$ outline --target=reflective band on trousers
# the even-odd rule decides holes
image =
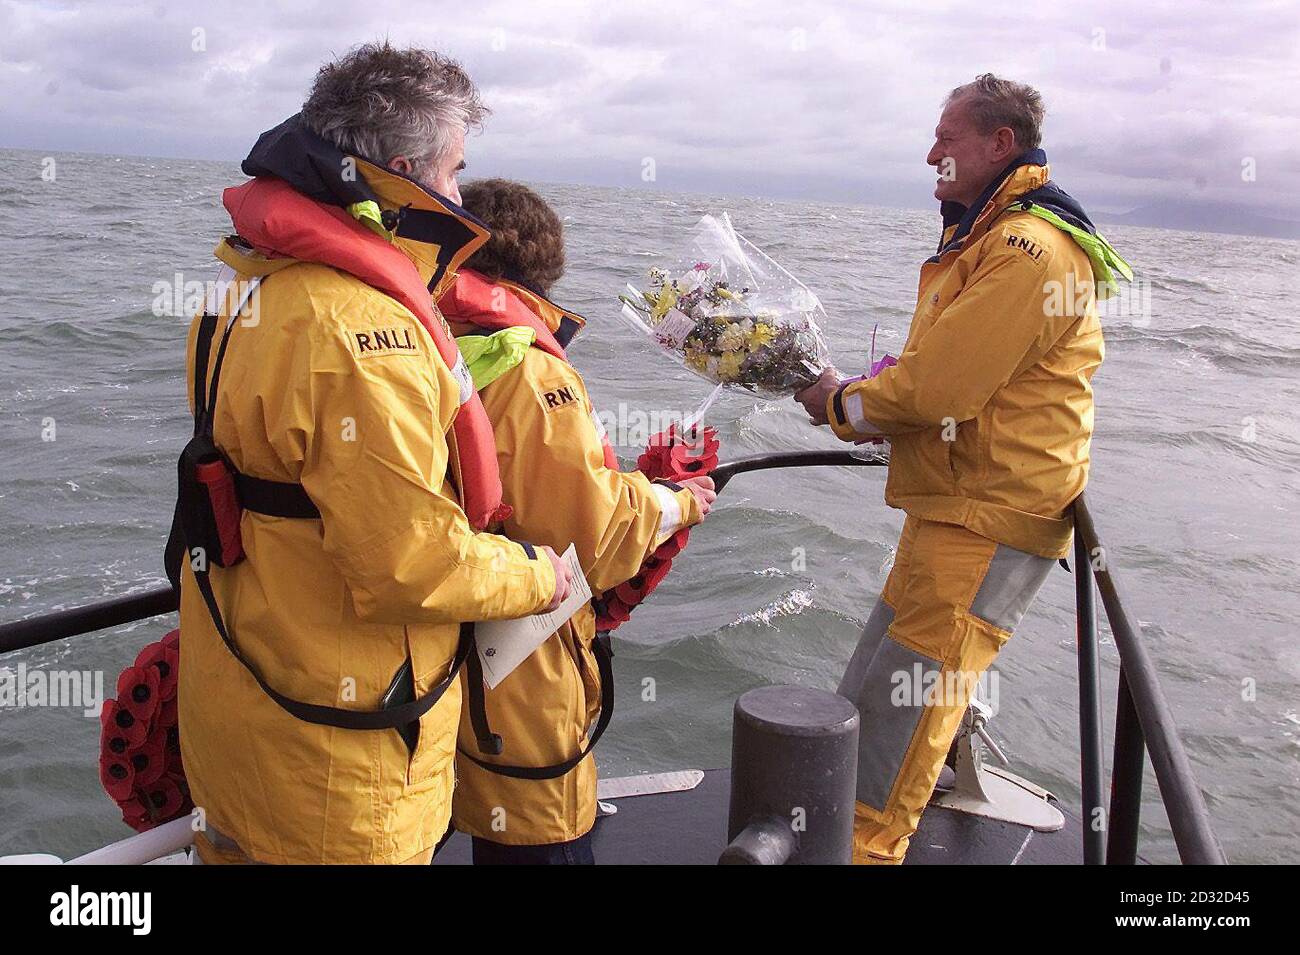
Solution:
[[[895,620],[895,610],[881,598],[875,603],[837,692],[857,704],[861,717],[858,770],[858,801],[878,811],[884,812],[926,710],[923,698],[911,698],[901,705],[894,694],[901,674],[918,686],[942,686],[943,663],[891,639],[889,631]],[[1009,633],[1015,629],[1053,565],[1053,561],[998,544],[969,610],[971,615]]]

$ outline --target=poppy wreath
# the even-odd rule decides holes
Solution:
[[[650,481],[675,483],[687,478],[709,475],[717,466],[719,446],[716,429],[712,428],[681,430],[674,424],[651,438],[644,453],[637,459],[637,467]],[[645,600],[667,575],[671,568],[673,559],[684,549],[689,539],[689,529],[683,528],[665,541],[649,556],[635,575],[594,601],[597,631],[612,631],[628,620],[633,609]]]
[[[172,630],[160,641],[143,647],[133,664],[124,669],[117,679],[117,698],[107,701],[101,715],[100,779],[105,790],[122,811],[124,822],[140,833],[191,812],[193,805],[182,766],[178,730],[177,687],[179,659],[179,630]]]

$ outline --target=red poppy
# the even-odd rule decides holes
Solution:
[[[101,755],[99,768],[101,784],[110,797],[120,804],[131,796],[134,788],[135,776],[129,757],[113,755]]]
[[[164,702],[175,697],[178,679],[179,655],[178,648],[161,641],[145,646],[136,658],[134,666],[140,668],[154,667],[159,673],[159,685],[158,692],[160,700]]]
[[[615,629],[629,619],[630,609],[615,594],[611,594],[604,600],[603,604],[597,612],[596,629],[601,632]]]
[[[142,745],[148,734],[148,724],[135,718],[131,711],[123,707],[115,700],[107,700],[101,715],[101,749],[116,755],[124,755],[127,750]]]
[[[179,815],[188,799],[175,778],[165,775],[142,791],[143,799],[156,825],[172,820]]]
[[[164,758],[166,774],[184,779],[184,772],[182,756],[174,730],[168,732]]]
[[[178,724],[178,699],[173,695],[170,699],[166,699],[160,704],[158,712],[155,716],[151,728],[151,732],[160,729],[164,730],[174,727]]]
[[[642,602],[659,584],[671,569],[672,560],[653,556],[646,561],[639,573],[628,581],[615,588],[616,595],[623,604],[632,607]]]
[[[684,528],[680,530],[658,547],[651,556],[655,559],[671,561],[684,549],[689,539],[689,529]]]
[[[149,813],[140,798],[133,797],[118,801],[118,804],[122,811],[123,822],[138,832],[143,832],[153,828],[155,824],[150,817]]]
[[[126,757],[135,773],[135,780],[137,787],[149,787],[162,778],[166,769],[165,760],[166,734],[154,731],[142,746],[129,752]]]
[[[157,668],[132,665],[123,670],[118,679],[117,686],[117,699],[120,706],[130,711],[137,721],[147,723],[157,711],[160,702],[159,691],[160,678]]]

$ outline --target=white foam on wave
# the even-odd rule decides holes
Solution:
[[[798,615],[813,604],[811,589],[797,589],[769,604],[761,610],[742,615],[729,626],[734,627],[748,623],[759,623],[765,626],[771,626],[774,618]]]

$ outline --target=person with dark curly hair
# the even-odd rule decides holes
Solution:
[[[462,206],[491,230],[491,239],[472,255],[438,305],[452,325],[495,432],[505,501],[514,509],[502,531],[509,537],[565,549],[573,542],[593,593],[605,592],[633,577],[653,551],[680,529],[696,524],[708,513],[715,496],[710,477],[694,478],[677,488],[653,483],[639,472],[621,472],[580,376],[565,352],[584,319],[547,298],[565,268],[563,229],[559,217],[537,193],[520,183],[491,178],[462,188]],[[480,752],[470,708],[463,707],[452,825],[472,836],[474,864],[573,864],[594,862],[589,838],[596,811],[596,770],[589,733],[602,707],[610,671],[607,646],[597,641],[594,610],[588,604],[485,696],[489,723],[503,738],[499,755]]]

